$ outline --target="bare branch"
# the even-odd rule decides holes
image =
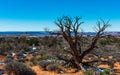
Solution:
[[[101,22],[98,21],[98,26],[97,24],[98,28],[98,31],[96,35],[93,39],[93,41],[90,46],[87,50],[83,52],[81,56],[84,57],[85,56],[92,51],[93,51],[96,46],[95,46],[98,40],[102,35],[107,27],[111,26],[110,25],[108,21],[106,22],[102,21],[102,25],[101,27]]]
[[[56,21],[56,25],[60,28],[61,32],[61,33],[64,38],[68,43],[71,49],[67,52],[71,54],[73,58],[69,59],[72,61],[66,61],[72,63],[72,65],[77,65],[78,67],[82,69],[82,65],[81,64],[84,57],[96,48],[96,44],[98,40],[102,35],[104,32],[106,28],[110,26],[109,23],[109,21],[106,22],[102,20],[97,22],[96,32],[96,36],[94,36],[92,41],[88,47],[89,48],[84,47],[86,48],[83,48],[87,50],[82,51],[82,46],[84,43],[84,39],[85,39],[87,38],[83,37],[83,33],[82,31],[80,35],[79,33],[79,29],[82,23],[83,25],[83,22],[80,22],[80,19],[82,18],[76,17],[75,16],[74,20],[71,20],[73,19],[67,16],[63,16],[63,17],[59,19]],[[73,34],[70,33],[73,32]]]

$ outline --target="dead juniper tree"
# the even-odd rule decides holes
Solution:
[[[84,70],[82,63],[83,58],[87,55],[91,53],[93,51],[97,49],[94,49],[98,47],[96,46],[97,42],[99,39],[103,34],[106,28],[110,26],[109,22],[108,21],[106,22],[102,20],[97,22],[96,31],[96,35],[92,37],[92,42],[91,40],[90,44],[88,44],[87,48],[83,48],[86,50],[82,50],[82,46],[85,47],[82,45],[84,40],[82,39],[84,38],[82,30],[80,33],[79,30],[82,23],[83,25],[83,22],[79,21],[82,19],[78,17],[76,17],[72,19],[72,18],[68,16],[64,16],[59,18],[55,21],[55,24],[59,27],[60,31],[60,33],[67,42],[70,48],[70,50],[65,50],[67,53],[68,54],[72,56],[69,60],[67,58],[59,56],[57,56],[59,59],[65,61],[67,65],[69,63],[76,68],[78,68]],[[73,32],[72,34],[70,33]]]

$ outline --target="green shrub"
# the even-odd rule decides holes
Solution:
[[[49,59],[51,57],[49,55],[45,54],[43,55],[42,55],[40,59],[43,60]]]
[[[110,70],[106,69],[105,69],[104,73],[107,75],[110,75]]]
[[[100,72],[99,75],[110,75],[110,70],[106,69],[105,68],[104,72]]]
[[[94,75],[94,72],[91,70],[87,70],[86,72],[85,70],[85,75]]]

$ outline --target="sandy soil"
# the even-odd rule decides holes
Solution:
[[[31,68],[38,74],[36,75],[83,75],[83,72],[71,73],[58,74],[55,72],[42,71],[38,66],[35,66]]]

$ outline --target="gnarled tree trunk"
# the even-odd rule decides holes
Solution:
[[[96,30],[97,30],[96,34],[93,38],[92,42],[86,50],[82,51],[82,45],[84,40],[81,39],[84,37],[82,32],[79,32],[79,28],[83,22],[80,22],[80,19],[82,18],[76,17],[75,18],[73,21],[70,17],[66,16],[62,16],[64,17],[58,18],[55,22],[55,24],[60,28],[60,32],[64,39],[67,41],[69,45],[71,50],[69,52],[72,56],[73,57],[69,60],[64,59],[66,58],[60,58],[63,59],[67,62],[72,64],[74,67],[79,68],[83,70],[84,70],[82,63],[83,58],[88,54],[94,50],[96,49],[94,49],[96,46],[96,44],[98,40],[102,35],[107,27],[110,26],[108,22],[100,21],[99,20],[97,26]],[[73,34],[71,33],[72,31],[73,33]]]

